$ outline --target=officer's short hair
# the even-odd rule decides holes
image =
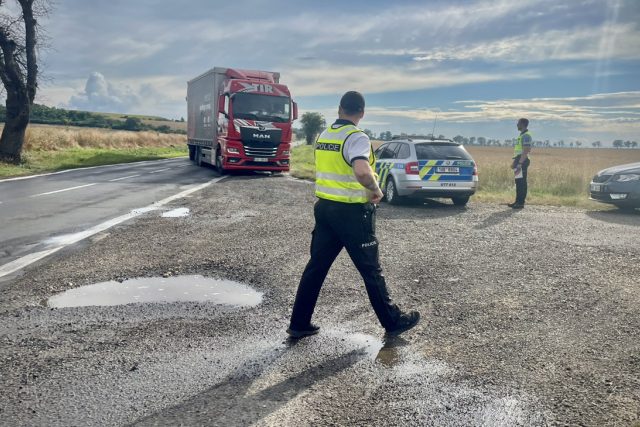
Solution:
[[[520,117],[519,122],[523,123],[525,127],[528,127],[529,123],[529,120],[525,118],[521,118]]]
[[[342,97],[340,101],[340,106],[346,115],[354,115],[360,113],[364,111],[365,103],[364,98],[362,94],[356,91],[347,91]]]

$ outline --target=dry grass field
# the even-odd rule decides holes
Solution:
[[[156,159],[186,155],[186,135],[160,133],[147,131],[137,132],[91,128],[31,124],[27,130],[23,152],[23,164],[16,166],[0,162],[0,177],[24,175],[64,169],[134,161]]]
[[[626,163],[640,162],[640,149],[601,149],[534,148],[531,155],[531,165],[529,171],[529,193],[531,203],[581,206],[592,205],[587,199],[589,182],[595,173],[605,168]],[[514,189],[513,172],[509,169],[513,152],[511,147],[466,147],[477,163],[479,168],[480,190],[477,198],[489,201],[503,201],[512,199]]]
[[[168,134],[147,131],[137,132],[115,130],[107,129],[42,125],[32,124],[27,130],[23,150],[27,153],[35,151],[59,151],[74,148],[91,148],[124,149],[152,147],[171,147],[186,144],[186,135]]]

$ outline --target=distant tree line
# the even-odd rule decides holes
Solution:
[[[297,139],[305,139],[308,144],[312,144],[320,133],[326,128],[326,122],[324,118],[320,113],[314,112],[307,112],[302,115],[301,119],[302,129],[294,128],[293,130]],[[475,146],[495,146],[500,147],[504,146],[509,147],[515,145],[517,138],[505,139],[494,139],[477,136],[466,137],[461,135],[457,135],[451,139],[461,144]],[[394,135],[389,131],[385,131],[381,132],[377,135],[369,129],[363,129],[363,132],[367,134],[371,139],[377,139],[385,141],[389,141],[396,137],[406,138],[447,139],[444,135],[413,135],[405,133]],[[536,140],[532,143],[535,147],[578,148],[586,147],[589,143],[585,143],[581,141],[574,141],[566,142],[563,140],[552,142],[548,140]],[[638,148],[638,142],[632,141],[614,140],[611,145],[615,148]],[[593,148],[603,148],[602,141],[595,141],[590,143]]]
[[[174,129],[167,125],[155,125],[144,123],[141,118],[123,115],[118,118],[112,118],[100,113],[62,109],[64,108],[49,107],[37,104],[33,104],[30,113],[30,123],[87,127],[107,128],[119,130],[140,131],[154,131],[162,133],[171,133],[186,134],[186,131],[179,129]],[[5,122],[6,118],[6,108],[0,105],[0,122]],[[154,120],[161,121],[169,121],[171,120],[160,118],[154,118]]]
[[[481,136],[477,137],[473,136],[467,137],[460,135],[456,135],[452,140],[464,145],[479,146],[513,146],[516,142],[517,138],[505,139],[504,140],[487,138]],[[563,140],[552,142],[549,140],[534,140],[533,145],[537,147],[576,148],[587,147],[589,143],[585,143],[581,141],[576,141],[566,142]],[[638,142],[629,140],[625,141],[621,140],[614,140],[611,145],[615,148],[638,148]],[[437,136],[433,135],[419,136],[400,133],[399,137],[416,137],[442,139],[447,139],[443,134]],[[391,140],[395,137],[390,131],[385,131],[378,134],[378,139],[386,141]],[[602,148],[604,144],[600,141],[595,141],[590,144],[593,148]]]

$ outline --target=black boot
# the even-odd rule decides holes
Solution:
[[[310,323],[307,327],[300,329],[292,329],[291,327],[287,329],[287,333],[289,334],[291,338],[295,339],[304,338],[302,337],[318,334],[320,327]]]
[[[386,333],[389,336],[396,336],[401,334],[416,326],[420,318],[420,313],[416,311],[412,311],[408,313],[403,313],[400,317],[395,327],[391,330],[387,330]]]

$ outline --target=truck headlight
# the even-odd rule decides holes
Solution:
[[[635,181],[640,180],[640,174],[622,174],[617,177],[616,181],[621,182]]]
[[[227,152],[231,154],[240,154],[239,150],[236,148],[229,147],[228,149],[227,147]]]
[[[286,155],[286,156],[290,155],[290,151],[288,150],[283,150],[282,155]]]

